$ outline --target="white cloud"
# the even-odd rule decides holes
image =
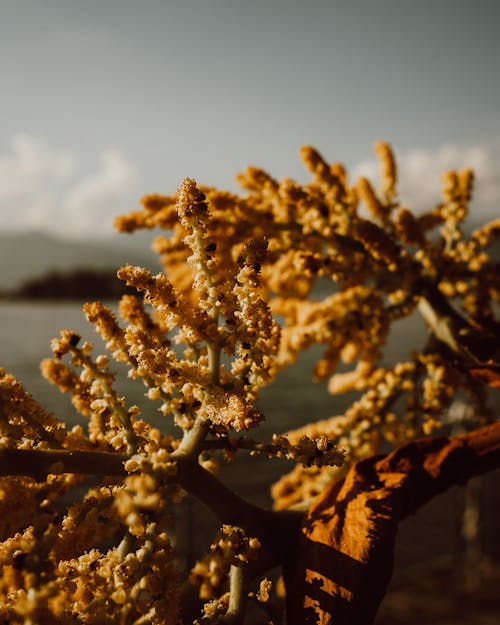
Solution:
[[[469,166],[473,169],[476,177],[471,209],[472,215],[482,219],[494,218],[500,214],[500,151],[497,144],[464,146],[447,144],[434,149],[416,149],[396,154],[398,166],[399,190],[401,201],[410,208],[419,211],[431,208],[440,201],[441,175],[448,170],[459,170]],[[379,166],[375,159],[360,162],[353,170],[354,179],[362,175],[368,177],[377,187]]]
[[[73,185],[65,195],[63,199],[63,204],[67,217],[78,231],[90,231],[96,226],[96,222],[101,224],[107,220],[111,221],[118,212],[124,197],[134,185],[138,176],[135,168],[118,150],[108,150],[101,154],[99,160],[100,166],[99,170],[85,177]]]
[[[37,229],[71,237],[96,236],[112,233],[113,217],[128,210],[138,177],[137,169],[117,150],[105,150],[99,155],[96,170],[90,174],[79,170],[75,154],[69,151],[54,149],[42,141],[31,136],[19,134],[10,141],[10,152],[0,156],[0,229],[5,231]]]
[[[11,138],[8,151],[0,155],[0,230],[4,231],[37,229],[72,237],[100,236],[112,233],[114,217],[134,207],[139,192],[137,168],[118,150],[107,150],[98,155],[93,171],[83,171],[72,151],[53,148],[45,142],[23,133]],[[435,149],[418,149],[397,153],[399,177],[399,189],[402,202],[409,207],[420,211],[434,206],[440,199],[440,175],[447,170],[472,166],[477,176],[472,208],[473,214],[483,220],[500,215],[500,143],[488,145],[444,145]],[[377,187],[379,166],[375,159],[359,162],[352,172],[354,180],[361,175],[369,177]]]

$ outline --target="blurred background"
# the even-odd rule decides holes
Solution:
[[[363,0],[89,0],[0,0],[0,294],[1,365],[19,376],[34,395],[52,409],[72,416],[67,404],[38,376],[38,361],[48,354],[48,341],[64,326],[92,335],[83,322],[78,300],[119,295],[113,274],[125,262],[157,267],[144,235],[115,235],[112,224],[115,216],[134,209],[145,193],[172,193],[186,175],[202,183],[237,191],[233,175],[249,164],[261,166],[274,176],[308,180],[298,157],[299,146],[312,143],[328,160],[344,162],[353,179],[362,174],[377,180],[377,166],[371,152],[374,141],[389,140],[398,155],[401,198],[406,205],[420,210],[436,204],[443,170],[471,166],[477,174],[471,226],[500,215],[500,83],[498,79],[500,4],[495,0]],[[497,623],[500,599],[481,571],[500,558],[496,530],[498,491],[487,478],[466,494],[462,490],[418,515],[402,529],[394,591],[385,601],[384,623],[486,623],[481,614]],[[307,357],[262,400],[272,417],[270,432],[297,425],[303,415],[321,418],[343,410],[332,398],[323,399],[303,378],[310,368]],[[240,472],[238,488],[257,497],[282,469],[275,468],[258,484],[245,484],[246,471]],[[406,336],[417,342],[425,331],[419,323],[402,329],[393,349],[407,350]],[[424,615],[422,597],[442,600],[441,612],[434,606],[430,617]],[[464,533],[464,513],[477,514],[476,529]],[[475,574],[456,584],[451,574],[471,567]]]
[[[402,201],[413,208],[426,208],[438,199],[441,172],[447,169],[471,165],[477,174],[473,221],[497,215],[500,195],[500,83],[498,77],[500,4],[494,0],[422,0],[417,3],[407,0],[251,0],[85,0],[0,0],[0,65],[1,69],[0,136],[0,290],[59,266],[106,266],[115,261],[108,247],[114,217],[135,208],[142,194],[173,192],[187,175],[202,183],[235,190],[234,175],[250,164],[261,166],[275,176],[308,179],[296,153],[302,144],[314,144],[328,160],[344,162],[354,179],[361,174],[377,177],[371,146],[379,139],[392,143],[400,164]],[[144,239],[120,236],[116,244],[134,251],[144,254]]]

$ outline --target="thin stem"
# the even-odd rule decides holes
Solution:
[[[49,443],[51,447],[57,448],[61,448],[61,445],[52,432],[46,430],[44,426],[35,418],[31,415],[24,411],[21,416],[37,433],[40,439],[44,440]]]
[[[153,606],[148,612],[148,613],[140,617],[136,620],[134,621],[133,625],[152,625],[155,621],[156,614],[156,610]]]
[[[114,412],[117,416],[124,429],[127,443],[127,451],[129,456],[134,455],[137,450],[137,438],[131,422],[130,416],[116,395],[116,392],[106,377],[101,370],[93,361],[90,357],[86,355],[80,350],[73,348],[71,352],[73,356],[80,359],[85,367],[90,370],[95,380],[99,383],[103,397],[107,401]]]
[[[127,529],[127,531],[117,547],[117,554],[120,562],[123,562],[126,556],[132,548],[133,540],[132,534]]]
[[[176,451],[174,452],[173,457],[186,457],[197,458],[202,449],[203,443],[207,435],[209,428],[209,422],[204,418],[197,416],[190,430],[185,430],[182,441]],[[215,385],[219,384],[220,368],[220,347],[210,344],[208,346],[208,361],[210,373],[211,383]]]
[[[224,620],[227,625],[240,625],[244,622],[246,604],[248,597],[248,573],[244,565],[241,566],[231,565],[229,577],[230,590],[229,597],[229,605]]]
[[[208,345],[207,352],[208,350],[208,366],[210,371],[211,381],[212,384],[216,385],[219,383],[220,369],[220,362],[221,350],[219,346],[213,345]]]
[[[172,458],[191,458],[196,459],[202,449],[203,442],[208,432],[209,424],[207,420],[198,416],[189,430],[185,430],[183,437],[179,446],[172,454]]]

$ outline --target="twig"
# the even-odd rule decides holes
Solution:
[[[176,459],[179,458],[191,458],[196,460],[202,449],[203,442],[209,430],[209,424],[207,420],[198,416],[194,422],[192,427],[188,430],[184,430],[184,435],[178,448],[173,452],[172,457]]]
[[[245,612],[248,595],[248,572],[243,564],[242,566],[231,565],[229,577],[229,582],[230,588],[228,608],[223,621],[228,625],[242,625],[245,617]]]

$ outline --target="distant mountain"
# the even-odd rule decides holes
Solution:
[[[148,267],[155,271],[160,270],[155,254],[148,248],[148,242],[152,236],[147,239],[145,235],[122,236],[105,240],[84,241],[58,238],[45,233],[31,232],[29,233],[0,233],[0,291],[17,287],[27,280],[45,275],[50,272],[67,272],[83,268],[105,270],[115,270],[127,263]]]
[[[124,282],[118,279],[115,270],[82,268],[71,271],[59,272],[51,272],[41,277],[32,278],[26,281],[18,288],[6,294],[6,299],[21,300],[63,300],[82,301],[110,299],[116,299],[125,294],[130,293],[135,294],[137,290],[126,286]]]

